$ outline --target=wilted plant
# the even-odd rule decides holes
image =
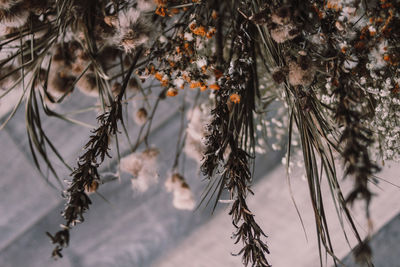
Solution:
[[[133,190],[144,191],[158,180],[157,167],[159,150],[150,146],[148,140],[158,105],[172,97],[181,100],[181,121],[172,173],[165,183],[166,189],[173,193],[173,205],[178,208],[192,210],[196,202],[188,184],[178,170],[183,151],[200,163],[202,172],[209,180],[204,198],[219,198],[224,190],[228,190],[232,202],[230,213],[235,230],[234,237],[244,246],[239,252],[245,265],[268,266],[266,236],[255,220],[246,202],[247,195],[252,193],[252,164],[257,153],[265,153],[264,144],[273,141],[272,148],[278,150],[287,140],[285,160],[289,172],[293,149],[300,147],[317,227],[318,240],[337,265],[341,262],[335,255],[328,228],[320,182],[325,178],[332,191],[332,199],[338,207],[338,217],[344,214],[358,242],[355,250],[356,258],[371,266],[368,236],[364,241],[358,233],[347,205],[360,198],[366,202],[366,216],[370,220],[369,205],[373,197],[369,187],[379,169],[378,160],[398,160],[400,153],[400,129],[399,125],[400,99],[400,2],[395,0],[375,1],[344,1],[186,0],[103,0],[99,1],[57,0],[36,1],[24,0],[0,0],[0,67],[1,104],[7,103],[12,91],[21,91],[21,96],[1,128],[11,119],[24,100],[29,143],[35,163],[43,175],[40,158],[45,162],[57,182],[63,187],[48,153],[49,148],[71,172],[71,179],[64,193],[67,202],[63,215],[66,221],[61,230],[54,235],[48,234],[55,245],[53,256],[61,256],[62,247],[68,246],[71,227],[82,220],[91,203],[88,193],[95,192],[102,183],[99,166],[110,154],[110,143],[122,130],[130,141],[124,122],[125,105],[135,104],[134,120],[140,129],[135,143],[129,148],[130,154],[119,160],[119,169],[132,175]],[[86,95],[98,98],[98,127],[93,130],[74,169],[69,166],[47,136],[41,125],[40,108],[48,115],[82,125],[86,124],[54,111],[54,107],[68,98],[77,88]],[[337,155],[344,167],[345,176],[354,177],[354,188],[347,197],[343,196],[335,166]],[[279,112],[269,121],[267,111],[274,100],[280,101],[287,112]],[[146,149],[137,152],[140,143],[145,143]],[[149,99],[155,96],[156,100],[151,106]]]

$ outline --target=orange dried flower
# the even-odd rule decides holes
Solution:
[[[201,82],[193,82],[190,84],[190,88],[194,89],[195,88],[201,87],[202,86]]]
[[[189,25],[189,29],[192,31],[194,31],[196,28],[196,23],[195,22],[191,22]]]
[[[168,86],[169,81],[166,79],[165,79],[161,81],[161,85],[165,87],[166,86]]]
[[[215,90],[219,90],[220,88],[221,87],[217,84],[213,84],[209,85],[209,88]]]
[[[327,5],[326,3],[326,8],[329,9],[333,9],[337,11],[338,11],[342,8],[341,7],[338,3],[333,3],[336,1],[328,1]]]
[[[192,30],[195,35],[198,35],[203,37],[206,36],[206,31],[204,27],[205,26],[200,26],[198,27],[193,30]]]
[[[191,83],[191,79],[188,75],[184,74],[182,76],[185,81],[189,83],[190,81]]]
[[[166,93],[167,96],[169,97],[173,97],[177,95],[178,93],[178,91],[174,88],[169,88]]]
[[[156,74],[155,72],[155,77],[157,80],[162,81],[163,77],[163,75],[161,73],[157,72]]]
[[[211,29],[207,32],[206,37],[209,39],[213,37],[216,32],[216,29],[214,28],[209,28]]]
[[[160,16],[165,17],[167,9],[164,7],[160,6],[156,9],[155,14],[156,14]]]
[[[230,101],[236,104],[238,104],[240,102],[241,98],[238,94],[234,93],[230,95]]]
[[[386,54],[385,54],[383,58],[385,61],[390,61],[391,57],[390,59],[390,55]]]

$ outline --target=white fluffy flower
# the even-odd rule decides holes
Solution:
[[[205,58],[201,58],[197,60],[196,63],[199,69],[200,68],[205,67],[207,64],[207,60]]]
[[[368,56],[370,63],[371,69],[375,70],[380,69],[386,66],[387,63],[386,62],[384,59],[385,50],[387,46],[387,41],[382,41],[384,42],[379,43],[378,47],[375,47],[373,48]]]
[[[194,40],[192,39],[194,39],[192,34],[188,32],[185,32],[184,35],[184,39],[189,42],[192,41]]]
[[[193,210],[195,207],[195,201],[192,193],[189,187],[182,176],[178,173],[174,173],[167,179],[165,183],[165,187],[168,192],[173,192],[173,204],[175,208],[185,210]]]
[[[188,116],[190,121],[187,128],[187,136],[184,150],[187,155],[198,162],[200,162],[203,156],[205,149],[205,145],[202,140],[207,133],[206,126],[210,120],[211,117],[206,106],[201,108],[196,106]]]
[[[136,152],[129,155],[121,159],[120,166],[121,170],[125,172],[130,173],[133,177],[131,180],[133,189],[142,192],[146,191],[149,187],[154,184],[158,182],[157,165],[157,157],[159,153],[158,149],[154,148],[149,148],[140,153]]]
[[[149,28],[140,16],[141,12],[139,10],[132,8],[128,10],[122,11],[118,14],[118,20],[115,25],[116,29],[116,34],[113,38],[112,43],[116,44],[122,47],[126,52],[130,52],[139,46],[148,42],[149,38]]]
[[[180,78],[175,78],[173,81],[173,83],[176,88],[181,88],[179,89],[183,88],[185,82],[184,79],[179,77]]]

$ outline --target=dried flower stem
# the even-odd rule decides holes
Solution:
[[[70,174],[73,178],[71,183],[66,191],[66,195],[67,201],[66,206],[62,214],[66,221],[62,229],[53,236],[47,232],[48,235],[56,245],[52,253],[53,257],[62,257],[61,251],[63,247],[68,246],[69,240],[69,229],[77,223],[84,221],[83,213],[89,209],[89,205],[92,203],[85,191],[85,188],[90,187],[94,182],[99,184],[101,178],[98,169],[100,165],[105,159],[106,156],[111,157],[108,153],[110,138],[118,133],[118,124],[120,120],[123,124],[122,107],[121,101],[127,86],[130,77],[141,54],[142,49],[138,49],[133,63],[128,71],[123,83],[121,91],[116,98],[112,101],[108,111],[98,117],[98,120],[100,125],[97,129],[93,130],[90,139],[83,148],[87,151],[78,158],[77,168]]]

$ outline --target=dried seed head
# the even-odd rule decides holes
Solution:
[[[183,186],[174,191],[174,193],[173,204],[175,208],[183,210],[192,210],[194,209],[196,204],[194,199],[193,196],[192,192],[186,183],[181,185]]]
[[[272,22],[281,25],[285,25],[290,23],[291,21],[291,11],[289,7],[288,6],[284,6],[279,8],[271,15],[271,18]]]
[[[148,35],[144,34],[139,34],[133,30],[131,29],[132,30],[128,30],[125,35],[123,35],[120,42],[120,47],[121,45],[124,49],[126,53],[131,52],[139,46],[146,43],[147,42],[149,38]]]
[[[252,17],[248,18],[256,24],[260,25],[265,24],[268,20],[268,9],[264,9],[259,12],[251,16]]]
[[[129,173],[134,176],[131,180],[132,185],[133,189],[142,192],[146,191],[150,186],[158,181],[157,169],[157,157],[159,153],[159,150],[155,148],[149,148],[140,153],[133,153],[121,159],[120,163],[120,167],[122,171]]]
[[[129,173],[134,176],[138,176],[139,173],[143,166],[142,158],[140,153],[133,153],[121,159],[120,163],[120,167],[123,172]]]
[[[0,23],[5,26],[7,27],[11,27],[15,28],[22,27],[26,23],[30,13],[29,9],[24,8],[24,6],[22,2],[21,4],[17,4],[12,6],[8,9],[0,9]]]
[[[169,88],[166,93],[167,96],[169,97],[173,97],[177,95],[178,94],[178,90],[174,88]]]
[[[11,8],[22,1],[23,0],[0,0],[0,9],[6,9],[6,10]]]
[[[183,176],[178,173],[174,173],[166,180],[165,185],[165,187],[168,192],[173,192],[173,204],[175,208],[185,210],[193,210],[195,206],[195,202],[193,196],[189,186],[186,182]]]
[[[288,24],[282,25],[274,24],[268,27],[270,28],[270,33],[273,40],[278,43],[283,43],[289,40],[291,40],[298,36],[300,32],[297,28],[297,27],[290,23]]]
[[[311,64],[306,60],[303,59],[298,61],[300,62],[298,63],[294,61],[289,62],[289,75],[288,73],[289,82],[291,85],[296,86],[300,85],[307,86],[311,84],[314,79],[315,73],[315,71]]]
[[[59,96],[65,93],[69,90],[71,90],[76,77],[69,75],[63,71],[59,71],[61,72],[54,73],[50,73],[49,76],[49,86],[48,90],[56,96]]]
[[[93,180],[90,184],[86,184],[85,187],[85,192],[87,193],[91,193],[96,192],[99,186],[99,182],[95,180]]]
[[[239,95],[235,93],[231,94],[229,98],[230,102],[237,104],[239,103],[241,99],[240,95]]]
[[[285,72],[281,69],[280,69],[276,71],[272,74],[272,76],[273,80],[278,84],[280,84],[284,82],[286,78],[286,76]]]
[[[135,121],[138,125],[142,125],[146,123],[148,115],[147,110],[145,108],[141,108],[136,112],[135,117]]]
[[[148,148],[142,152],[142,155],[143,159],[147,160],[151,160],[157,158],[157,157],[159,154],[159,149],[158,149],[154,147],[150,147],[152,148]]]
[[[118,24],[116,28],[116,33],[114,37],[113,43],[121,47],[128,53],[133,51],[139,46],[144,44],[148,41],[150,33],[150,29],[149,28],[140,16],[140,11],[133,8],[119,13],[118,18]]]
[[[132,91],[135,92],[139,91],[140,87],[139,89],[139,84],[136,78],[131,78],[128,83],[128,84],[127,88]]]
[[[118,25],[118,17],[115,15],[109,15],[111,16],[106,16],[104,17],[104,21],[108,26],[113,27],[117,27]]]

